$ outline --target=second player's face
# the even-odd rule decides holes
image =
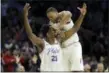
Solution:
[[[48,14],[47,12],[47,17],[48,17],[50,21],[54,22],[56,20],[58,13],[56,12],[49,12]]]
[[[49,31],[49,35],[54,38],[56,37],[57,33],[57,32],[54,28],[50,27]]]
[[[101,64],[98,64],[98,70],[99,72],[103,72],[104,68],[105,67]]]

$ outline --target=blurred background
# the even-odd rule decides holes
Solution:
[[[83,52],[84,64],[85,71],[90,72],[97,72],[109,71],[109,32],[108,15],[109,11],[108,13],[109,5],[108,7],[109,1],[107,0],[51,0],[53,1],[49,0],[1,0],[1,71],[4,72],[39,72],[40,66],[40,59],[38,55],[37,47],[33,46],[31,42],[28,39],[23,27],[22,11],[25,4],[26,3],[30,3],[31,7],[29,14],[29,21],[33,30],[34,33],[38,36],[40,36],[40,29],[43,24],[48,24],[49,21],[48,20],[46,16],[46,12],[47,8],[51,7],[55,7],[58,11],[67,10],[71,11],[72,15],[73,15],[72,18],[74,22],[77,20],[80,14],[80,13],[77,9],[78,5],[80,8],[84,2],[87,4],[87,12],[86,16],[78,33],[82,47]]]

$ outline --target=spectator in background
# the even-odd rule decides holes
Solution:
[[[104,45],[98,41],[97,41],[92,48],[93,53],[92,51],[93,55],[95,55],[97,59],[97,61],[100,61],[100,57],[104,54],[105,48],[104,50]]]
[[[23,45],[22,50],[26,52],[26,54],[29,50],[29,45],[28,41],[24,42]]]
[[[97,61],[95,56],[92,56],[91,58],[90,65],[97,65]]]
[[[16,69],[19,63],[20,58],[18,52],[19,51],[15,49],[13,52],[13,56],[15,57],[16,61],[16,65],[14,66],[15,68]]]
[[[20,52],[20,62],[24,67],[25,60],[24,53],[22,52]]]
[[[3,57],[4,65],[4,71],[7,72],[14,72],[15,71],[15,67],[16,61],[15,57],[11,54],[10,50],[6,50],[6,51]]]
[[[106,68],[105,72],[109,72],[109,67],[107,67],[107,70]]]
[[[104,57],[102,55],[100,58],[100,62],[103,63],[104,61]]]
[[[98,63],[97,68],[97,72],[104,72],[104,67],[103,63]]]
[[[94,72],[96,71],[97,65],[97,61],[95,56],[92,56],[91,59],[90,63],[91,67],[91,71]]]
[[[12,40],[13,39],[9,39],[4,45],[5,48],[8,49],[12,48],[13,45]]]
[[[38,68],[39,68],[37,64],[38,57],[36,57],[38,56],[34,54],[31,59],[30,62],[30,72],[38,72],[39,71]]]
[[[27,71],[28,73],[29,69],[29,61],[31,57],[31,54],[30,49],[31,49],[28,42],[26,41],[27,42],[23,42],[23,45],[21,50],[23,51],[24,61],[23,66],[25,67],[25,71]]]
[[[90,61],[90,57],[88,56],[84,56],[84,65],[89,63]]]
[[[85,72],[91,72],[91,68],[89,64],[85,64],[84,69]]]
[[[25,70],[24,66],[23,66],[19,63],[17,68],[16,69],[17,72],[25,72]]]
[[[7,49],[11,51],[13,51],[15,48],[15,41],[16,43],[15,39],[11,38],[10,38],[7,40],[6,41],[4,45],[5,49]]]

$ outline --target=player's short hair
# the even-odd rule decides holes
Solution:
[[[56,8],[52,7],[51,7],[47,9],[46,13],[53,12],[58,12]]]
[[[44,38],[45,36],[46,38],[47,34],[48,30],[49,32],[50,26],[51,25],[45,24],[41,27],[41,30],[40,31]]]

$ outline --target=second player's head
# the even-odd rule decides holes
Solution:
[[[47,17],[48,17],[50,21],[55,22],[58,16],[58,12],[57,9],[56,9],[52,7],[51,7],[47,9],[46,14],[47,12]]]
[[[55,38],[57,34],[57,30],[52,27],[53,26],[48,25],[44,25],[41,29],[41,34],[42,32],[43,37]]]

